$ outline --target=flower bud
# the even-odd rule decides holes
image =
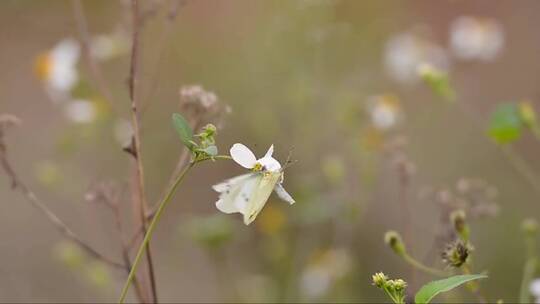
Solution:
[[[373,274],[372,277],[373,285],[377,286],[378,288],[382,288],[385,286],[388,279],[388,278],[384,273],[380,272]]]
[[[204,127],[203,128],[203,132],[206,133],[207,136],[212,136],[216,134],[217,128],[212,124],[208,124]]]
[[[407,286],[407,284],[404,280],[400,279],[397,279],[393,280],[393,288],[396,292],[400,292],[404,291]]]
[[[398,255],[402,255],[406,252],[405,247],[405,246],[400,235],[395,231],[387,231],[384,238],[385,239],[385,243]]]

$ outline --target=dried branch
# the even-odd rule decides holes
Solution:
[[[161,33],[156,45],[157,53],[156,51],[155,61],[152,65],[154,70],[149,73],[150,77],[149,76],[150,82],[148,92],[143,100],[145,101],[142,107],[141,112],[142,116],[147,111],[150,106],[154,103],[155,99],[151,98],[154,94],[160,82],[157,76],[163,57],[164,51],[166,46],[173,28],[174,22],[179,11],[182,6],[186,4],[186,1],[180,0],[174,0],[166,15],[167,21],[164,29]]]
[[[129,254],[129,248],[127,243],[124,238],[124,229],[121,217],[120,206],[120,202],[123,196],[122,194],[122,190],[118,188],[115,184],[107,182],[101,182],[91,188],[93,189],[85,195],[85,199],[89,202],[94,203],[102,203],[111,210],[114,216],[116,229],[119,235],[122,249],[122,257],[123,259],[129,274],[132,266]],[[149,298],[145,293],[137,276],[134,276],[133,282],[138,299],[142,302]]]
[[[132,16],[132,42],[130,66],[129,79],[128,83],[129,87],[129,94],[131,102],[131,117],[133,132],[133,141],[134,173],[134,177],[137,181],[137,185],[133,190],[133,207],[138,209],[143,232],[146,233],[147,221],[146,216],[147,210],[147,206],[144,185],[144,172],[141,154],[141,145],[139,119],[138,106],[139,103],[137,86],[139,66],[139,40],[141,23],[140,19],[139,4],[137,0],[131,0]],[[147,265],[150,282],[150,287],[152,294],[153,302],[157,304],[157,298],[156,285],[152,259],[150,244],[146,245],[146,253]]]
[[[130,272],[126,265],[115,261],[105,256],[90,246],[72,231],[55,213],[51,211],[19,177],[9,161],[7,154],[7,146],[4,139],[5,129],[4,123],[0,123],[0,164],[11,181],[11,185],[14,190],[18,190],[35,208],[42,212],[45,216],[54,226],[57,230],[67,238],[77,244],[88,253],[92,257],[105,263],[115,268]]]
[[[90,72],[90,75],[96,87],[111,106],[111,108],[116,112],[114,103],[113,102],[113,96],[102,73],[100,66],[91,53],[91,37],[89,33],[87,20],[81,0],[73,0],[73,11],[82,47],[82,53]]]

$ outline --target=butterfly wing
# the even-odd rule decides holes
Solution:
[[[292,205],[293,203],[294,205],[295,201],[292,197],[284,188],[281,183],[277,183],[274,189],[279,198]]]
[[[247,199],[243,197],[246,203],[246,208],[244,212],[242,212],[244,216],[244,223],[247,225],[254,221],[259,212],[262,210],[274,188],[282,176],[282,172],[277,172],[265,171],[267,172],[260,173],[256,180],[252,193]]]
[[[227,180],[212,187],[214,190],[220,193],[219,199],[216,203],[216,207],[221,211],[225,213],[232,213],[241,212],[245,208],[242,203],[241,197],[248,195],[253,187],[257,181],[257,174],[250,173],[238,176]]]
[[[215,191],[221,193],[231,189],[234,185],[239,183],[240,181],[244,180],[253,175],[255,174],[253,173],[247,173],[249,174],[245,174],[228,179],[220,183],[213,186],[212,187]]]

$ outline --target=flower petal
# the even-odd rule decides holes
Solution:
[[[272,157],[273,151],[274,151],[274,147],[273,144],[272,144],[266,153],[264,157]]]
[[[281,169],[281,165],[277,160],[270,156],[266,156],[256,161],[259,163],[263,166],[265,170],[275,172],[280,170]]]
[[[243,167],[249,169],[253,168],[256,163],[256,158],[252,151],[244,145],[242,144],[237,143],[232,146],[230,150],[230,154],[234,161]]]

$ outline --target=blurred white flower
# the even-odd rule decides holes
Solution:
[[[301,279],[301,287],[302,293],[306,296],[311,299],[319,298],[327,293],[331,285],[332,279],[329,272],[324,269],[320,267],[310,267],[303,272]]]
[[[395,126],[400,119],[401,113],[398,100],[395,96],[391,95],[378,95],[376,96],[371,96],[368,100],[368,109],[371,119],[373,126],[377,129],[383,131],[387,130]]]
[[[119,119],[115,122],[114,127],[114,136],[118,143],[122,146],[124,146],[129,143],[133,135],[133,131],[131,123],[128,120],[124,119]]]
[[[89,123],[95,120],[97,116],[97,110],[94,103],[87,100],[80,99],[69,102],[65,107],[65,114],[67,118],[73,122],[78,123]]]
[[[93,37],[91,42],[90,49],[90,55],[97,59],[101,61],[105,61],[127,53],[129,50],[129,40],[127,36],[123,31],[117,30],[110,34],[103,34]]]
[[[453,21],[450,31],[450,45],[452,50],[456,57],[465,60],[474,60],[489,61],[495,59],[502,49],[504,45],[504,34],[502,26],[495,19],[485,19],[466,16],[462,16]]]
[[[531,282],[529,286],[529,290],[532,295],[535,299],[535,303],[540,303],[540,278],[537,278]]]
[[[317,254],[313,262],[306,268],[301,277],[300,287],[303,294],[310,299],[320,298],[329,292],[335,281],[345,277],[351,270],[352,264],[352,260],[348,252],[343,249],[332,249],[321,253]]]
[[[77,82],[79,78],[78,72],[76,66],[80,56],[80,47],[77,41],[68,38],[61,41],[52,49],[38,56],[36,60],[36,72],[39,78],[45,82],[47,88],[58,93],[65,93],[70,91]]]
[[[418,66],[424,63],[430,64],[442,70],[448,70],[449,66],[449,59],[444,49],[427,39],[412,33],[402,33],[391,38],[385,45],[384,58],[385,66],[390,76],[397,81],[407,84],[411,84],[417,82],[419,78],[417,72]]]

